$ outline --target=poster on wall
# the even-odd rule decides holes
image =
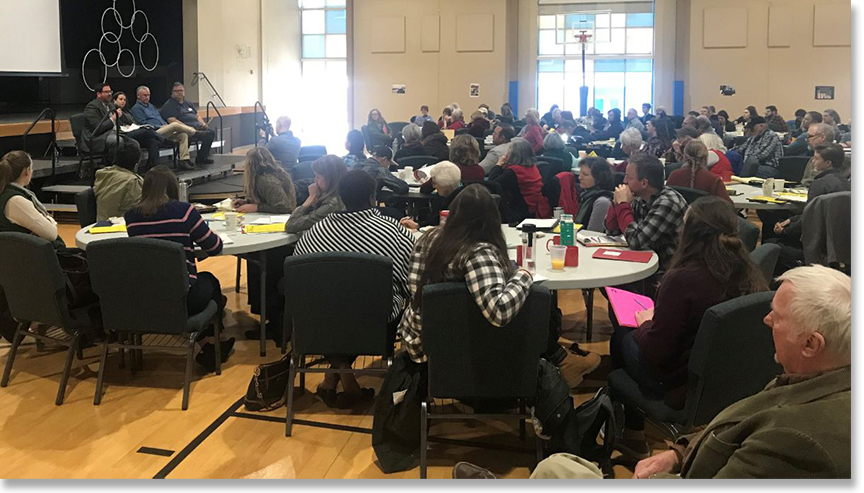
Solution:
[[[480,84],[476,83],[471,83],[469,89],[469,97],[479,97],[480,95]]]
[[[392,86],[392,90],[391,90],[393,94],[405,94],[406,92],[406,86],[403,84],[393,84]]]
[[[815,100],[834,100],[834,86],[815,86]]]

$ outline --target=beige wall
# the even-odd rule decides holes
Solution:
[[[444,106],[455,101],[470,114],[483,101],[496,109],[506,100],[508,75],[507,65],[508,0],[363,0],[354,2],[353,23],[354,32],[353,121],[355,129],[365,123],[368,112],[376,106],[388,121],[406,121],[419,112],[419,107],[424,104],[430,106],[430,113],[437,117]],[[457,18],[473,14],[489,14],[493,16],[491,51],[457,52]],[[439,16],[439,51],[421,51],[421,39],[424,17]],[[463,29],[461,34],[466,45],[478,41],[476,29]],[[399,23],[392,17],[404,17],[404,40],[400,39],[393,23]],[[480,83],[480,98],[469,98],[470,83]],[[405,84],[406,94],[391,94],[392,84]],[[387,33],[375,32],[389,25]],[[393,52],[373,54],[374,49]],[[400,41],[404,41],[404,50],[400,46]]]
[[[300,16],[297,2],[282,0],[261,0],[262,40],[262,100],[268,108],[268,113],[275,120],[279,115],[287,112],[296,105],[297,98],[303,97],[300,91],[290,90],[291,82],[301,80],[301,51]]]
[[[685,87],[685,108],[694,108],[707,104],[726,109],[732,115],[738,116],[747,105],[754,105],[762,113],[766,105],[772,104],[777,106],[782,116],[790,120],[798,108],[821,111],[827,108],[835,108],[847,122],[851,113],[851,46],[814,47],[814,39],[819,40],[827,36],[844,38],[851,30],[850,2],[833,0],[785,0],[781,2],[765,0],[692,0],[690,8],[690,50],[688,78]],[[738,18],[746,14],[746,28],[739,22],[733,29],[742,29],[742,36],[735,36],[742,48],[705,48],[703,44],[713,42],[712,32],[703,30],[703,10],[721,5],[728,10],[720,13]],[[814,23],[825,19],[814,19],[814,5],[830,5],[829,14],[844,19],[833,23],[827,28],[814,30]],[[814,94],[816,85],[835,86],[835,101],[817,101]],[[736,96],[726,97],[719,95],[720,84],[732,85],[737,91]],[[769,31],[769,6],[782,9]],[[788,44],[788,47],[769,47],[769,33],[773,44]],[[731,30],[728,24],[720,29]]]

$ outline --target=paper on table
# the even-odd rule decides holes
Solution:
[[[245,226],[245,233],[284,233],[285,229],[284,224],[279,223],[277,224],[250,224]]]
[[[517,229],[521,229],[526,224],[530,224],[534,225],[538,229],[549,229],[554,228],[558,221],[558,219],[553,218],[551,219],[526,219],[521,222],[517,227]]]
[[[91,227],[88,231],[88,233],[93,234],[118,233],[127,232],[126,224],[117,224],[115,225],[98,227],[98,226]]]
[[[628,291],[607,287],[606,291],[611,305],[621,326],[634,328],[638,327],[635,316],[636,312],[642,311],[654,308],[654,303],[652,299],[646,296],[639,295]]]
[[[628,245],[626,239],[622,236],[610,236],[599,232],[595,232],[588,230],[582,230],[577,232],[576,239],[586,247],[595,247],[608,246],[627,247]]]
[[[549,278],[542,275],[536,274],[534,275],[533,276],[533,281],[534,283],[538,283],[543,282],[549,279]]]
[[[248,224],[259,225],[268,225],[274,223],[272,222],[270,217],[262,217]]]
[[[226,234],[222,233],[218,234],[218,235],[224,244],[232,244],[235,242]]]
[[[281,215],[276,215],[270,216],[271,223],[275,223],[279,222],[284,223],[288,221],[291,216],[290,214],[285,214]]]

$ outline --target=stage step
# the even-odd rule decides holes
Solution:
[[[91,187],[84,185],[52,185],[40,188],[42,192],[58,194],[71,194],[73,195],[85,191]]]
[[[74,204],[65,204],[45,203],[44,205],[47,211],[56,212],[60,212],[77,213],[77,206]]]

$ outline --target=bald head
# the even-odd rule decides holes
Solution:
[[[290,117],[286,116],[281,116],[277,119],[276,126],[276,131],[277,135],[289,131],[292,123]]]

